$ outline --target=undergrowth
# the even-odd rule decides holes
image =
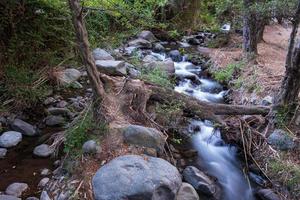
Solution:
[[[284,160],[280,159],[276,159],[269,161],[269,165],[268,172],[279,181],[283,183],[283,185],[287,187],[287,188],[293,195],[294,196],[299,198],[300,196],[300,167],[298,164]]]
[[[101,122],[95,122],[91,110],[89,109],[80,115],[66,131],[66,137],[64,145],[64,152],[70,156],[71,157],[77,157],[81,155],[82,153],[82,147],[83,143],[89,139],[93,139],[94,138],[99,140],[100,136],[106,133],[108,128],[107,125]]]
[[[167,73],[163,70],[157,67],[153,69],[142,69],[141,79],[148,81],[152,83],[154,83],[163,87],[172,87],[174,85],[170,79]]]
[[[234,78],[235,74],[244,67],[244,62],[240,62],[236,63],[233,63],[228,65],[224,68],[220,69],[221,70],[212,71],[212,76],[213,74],[214,79],[222,83],[227,83]]]

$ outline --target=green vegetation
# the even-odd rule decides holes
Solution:
[[[141,79],[145,80],[158,85],[165,87],[172,87],[174,85],[170,80],[168,74],[163,70],[157,67],[153,69],[144,69],[142,70]]]
[[[107,131],[107,125],[102,123],[101,122],[96,124],[93,119],[93,116],[91,110],[87,110],[78,117],[73,123],[66,131],[66,138],[64,146],[64,152],[68,154],[72,157],[75,156],[75,157],[81,155],[82,146],[84,142],[93,137],[98,137],[99,140],[99,136],[104,135]]]
[[[278,180],[283,183],[292,194],[296,197],[300,197],[300,166],[295,163],[277,159],[275,160],[271,160],[269,163],[269,173]]]
[[[237,72],[243,68],[244,66],[244,62],[237,62],[239,63],[235,63],[227,65],[224,69],[221,69],[216,71],[212,71],[212,74],[214,78],[218,81],[222,83],[226,83],[233,79]]]

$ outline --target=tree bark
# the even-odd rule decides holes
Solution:
[[[244,7],[243,26],[243,49],[245,54],[250,55],[256,55],[257,53],[257,33],[256,20],[256,16],[251,7],[255,1],[256,0],[244,0]]]
[[[85,24],[83,20],[82,12],[82,8],[80,4],[80,0],[68,0],[72,16],[74,28],[76,33],[77,41],[84,65],[86,66],[87,73],[93,90],[94,96],[94,101],[95,105],[100,105],[102,101],[106,94],[105,90],[104,89],[102,81],[100,80],[99,73],[95,64],[95,61],[91,53],[88,39],[88,35]],[[95,118],[96,117],[101,120],[105,119],[98,106],[94,109]]]
[[[298,43],[297,47],[296,44],[295,46],[297,33],[300,21],[300,0],[299,0],[297,8],[296,13],[293,19],[293,26],[292,31],[290,37],[290,41],[287,55],[286,60],[285,68],[286,68],[284,79],[283,79],[280,90],[278,94],[275,98],[275,106],[278,107],[286,106],[290,106],[294,105],[297,101],[300,90],[300,79],[299,81],[300,75],[300,43]]]

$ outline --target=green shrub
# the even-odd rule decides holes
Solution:
[[[217,71],[213,71],[212,74],[214,78],[218,81],[222,83],[225,83],[229,81],[234,78],[235,73],[239,70],[241,70],[244,65],[243,61],[238,63],[235,63],[227,65],[224,69],[221,69]]]
[[[144,69],[142,70],[141,79],[151,82],[164,87],[172,87],[174,85],[170,80],[168,75],[167,72],[164,71],[159,68],[155,68],[151,70]]]

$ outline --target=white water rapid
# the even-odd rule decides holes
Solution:
[[[254,200],[253,194],[248,182],[243,173],[236,155],[236,148],[225,144],[221,137],[221,134],[219,130],[214,128],[211,122],[207,121],[199,121],[195,120],[191,122],[189,129],[193,133],[192,142],[193,146],[198,152],[198,156],[202,166],[207,172],[210,175],[217,178],[223,190],[222,199],[225,200]],[[180,78],[179,84],[175,87],[176,91],[196,98],[203,101],[218,103],[222,104],[225,92],[220,84],[215,81],[201,77],[201,67],[193,65],[192,63],[188,62],[183,58],[183,62],[175,62],[175,70],[176,76]],[[151,54],[161,60],[166,59],[166,55],[153,53]]]

